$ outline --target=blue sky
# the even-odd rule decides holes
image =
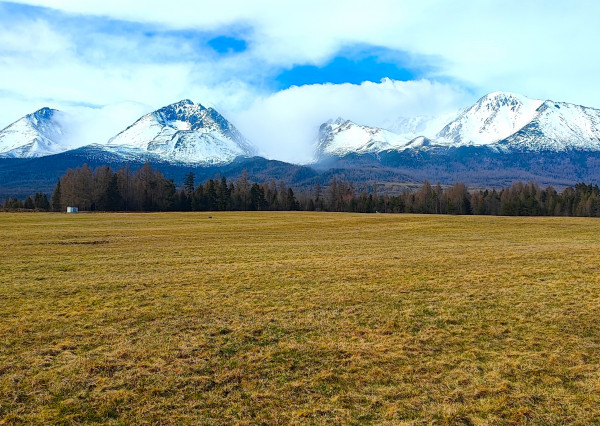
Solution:
[[[73,0],[0,1],[0,128],[45,105],[71,112],[81,128],[81,139],[101,143],[143,114],[184,98],[215,107],[233,122],[269,156],[290,160],[309,157],[319,124],[340,115],[362,124],[384,126],[401,117],[445,114],[468,105],[486,93],[498,90],[600,107],[600,87],[596,83],[600,67],[598,51],[600,7],[597,2],[583,0],[568,2],[531,0],[527,2],[508,0],[466,1],[419,0],[324,1],[224,0],[219,2],[172,0],[167,4],[161,1]]]

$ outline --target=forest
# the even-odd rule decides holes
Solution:
[[[282,181],[250,182],[246,172],[233,182],[222,176],[196,184],[194,174],[190,172],[180,187],[147,164],[134,171],[124,166],[115,171],[104,165],[93,170],[85,164],[81,167],[68,170],[58,181],[51,197],[39,192],[23,200],[8,197],[1,206],[6,210],[20,209],[63,212],[68,205],[78,207],[80,211],[261,211],[265,210],[285,211],[292,210],[373,213],[405,213],[475,215],[538,216],[587,216],[600,217],[600,192],[598,185],[581,183],[558,192],[552,186],[541,188],[538,184],[517,182],[500,190],[471,190],[459,182],[451,186],[431,185],[427,180],[415,191],[406,190],[398,195],[378,194],[376,184],[371,191],[357,189],[352,182],[346,182],[334,177],[326,187],[316,183],[311,191],[295,192]]]

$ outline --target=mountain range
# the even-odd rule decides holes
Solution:
[[[232,173],[239,173],[241,166],[255,170],[258,164],[270,170],[277,164],[277,171],[287,167],[299,186],[309,185],[336,175],[359,182],[417,182],[424,179],[438,180],[445,184],[460,181],[481,186],[500,186],[520,178],[561,186],[583,180],[594,183],[600,179],[600,110],[562,102],[530,99],[522,95],[506,92],[494,92],[482,97],[473,105],[446,117],[423,117],[401,118],[381,128],[359,124],[340,118],[323,123],[316,136],[314,160],[303,167],[256,157],[258,149],[216,110],[185,100],[164,107],[143,116],[106,142],[81,147],[73,144],[72,132],[58,110],[44,108],[22,118],[0,131],[0,196],[15,186],[15,178],[21,187],[38,163],[43,163],[48,171],[46,181],[55,182],[56,174],[78,163],[99,164],[141,164],[147,161],[170,170],[201,169],[217,173],[226,168]],[[10,178],[15,173],[26,177]]]
[[[528,99],[521,95],[503,92],[495,92],[482,97],[472,106],[461,111],[434,135],[422,135],[405,133],[395,133],[382,129],[364,126],[339,118],[321,126],[315,155],[318,160],[327,157],[340,157],[351,153],[366,154],[376,154],[390,150],[401,151],[410,150],[414,151],[466,147],[485,147],[503,153],[522,152],[562,152],[575,150],[586,151],[600,151],[600,110],[566,103]],[[427,127],[427,121],[414,119],[423,128]]]

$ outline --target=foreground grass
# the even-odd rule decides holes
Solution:
[[[591,423],[600,417],[600,220],[568,218],[521,218],[284,213],[243,213],[185,214],[0,214],[0,423],[283,423],[526,423]]]

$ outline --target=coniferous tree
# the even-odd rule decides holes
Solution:
[[[186,177],[185,181],[184,182],[184,190],[186,195],[191,198],[194,192],[195,188],[195,176],[193,172],[190,172]]]
[[[250,195],[250,210],[265,210],[267,206],[267,202],[265,198],[263,189],[256,183],[251,186]]]
[[[31,210],[35,209],[35,206],[33,198],[30,196],[26,198],[23,204],[23,208]]]
[[[53,193],[51,197],[51,207],[52,211],[57,212],[58,212],[62,211],[61,188],[61,180],[59,179]]]
[[[4,208],[9,209],[18,209],[23,208],[23,202],[22,202],[16,198],[14,198],[8,197],[10,198],[5,199],[3,206]]]
[[[227,184],[227,179],[224,177],[222,177],[219,184],[216,187],[216,192],[217,204],[218,210],[222,211],[226,211],[231,210],[231,195],[230,190]]]
[[[299,210],[300,207],[298,202],[295,197],[295,195],[292,189],[293,188],[288,188],[287,193],[287,199],[286,203],[288,207],[288,210]]]
[[[34,197],[34,202],[35,208],[41,210],[48,211],[50,207],[50,203],[49,202],[46,194],[43,194],[39,192],[37,192]]]
[[[206,206],[209,211],[218,211],[217,187],[214,180],[210,179],[205,186],[205,194]]]
[[[122,198],[119,192],[118,181],[117,175],[113,174],[109,181],[107,186],[101,194],[98,200],[97,205],[98,210],[109,211],[116,211],[121,208]]]

